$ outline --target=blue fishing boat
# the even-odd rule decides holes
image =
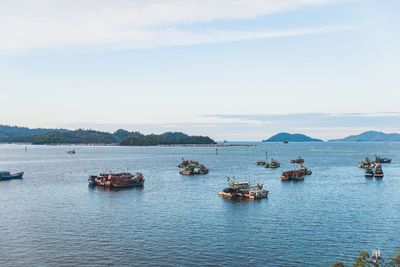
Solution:
[[[21,172],[12,174],[10,172],[4,171],[0,171],[0,180],[5,180],[18,179],[22,179],[22,177],[24,173],[25,172]]]

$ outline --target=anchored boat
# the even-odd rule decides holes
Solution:
[[[359,168],[363,168],[367,169],[371,167],[373,168],[375,164],[375,162],[371,161],[367,156],[364,161],[363,161],[359,164]]]
[[[262,160],[259,161],[258,162],[257,160],[256,165],[261,166],[265,166],[266,165],[266,161]]]
[[[291,171],[287,171],[282,173],[281,178],[282,181],[297,181],[304,180],[304,176],[306,175],[304,171],[300,170],[293,170]]]
[[[145,180],[142,174],[137,172],[135,176],[129,172],[122,172],[120,173],[112,173],[108,174],[92,175],[90,176],[88,181],[90,185],[95,185],[113,187],[136,187],[143,186]]]
[[[244,181],[238,181],[233,178],[231,178],[227,177],[228,183],[228,187],[223,189],[222,191],[217,194],[224,197],[239,197],[252,199],[267,198],[269,191],[265,190],[263,190],[263,184],[258,184],[255,186],[251,186],[251,183],[248,181],[242,180]]]
[[[0,171],[0,180],[5,180],[18,179],[22,179],[24,172],[20,172],[12,174],[10,172],[6,171]]]
[[[382,168],[380,164],[378,164],[375,169],[375,173],[374,174],[375,178],[383,178],[384,175],[383,172]]]
[[[268,159],[268,152],[266,152],[266,162],[265,160],[260,160],[256,162],[256,165],[260,166],[264,166],[266,168],[279,168],[280,166],[280,164],[278,160],[271,158],[271,162],[270,163],[267,161]]]
[[[206,174],[210,171],[203,165],[198,163],[200,162],[196,161],[187,161],[183,160],[183,162],[177,166],[182,168],[179,172],[180,174],[185,175],[199,175]]]
[[[367,178],[371,178],[375,175],[374,174],[373,168],[367,168],[366,170],[365,177]]]
[[[299,156],[299,158],[295,159],[293,159],[289,162],[292,163],[296,163],[301,164],[299,163],[304,163],[304,159]]]
[[[268,163],[264,166],[267,168],[279,168],[280,166],[280,165],[279,161],[275,160],[276,159],[271,158],[271,163],[268,164]]]
[[[388,158],[381,158],[380,156],[376,155],[375,156],[375,162],[378,163],[391,163],[392,159]]]

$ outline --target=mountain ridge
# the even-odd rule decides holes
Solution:
[[[376,131],[367,131],[357,135],[351,135],[341,139],[334,139],[327,141],[330,142],[400,142],[400,134],[396,133],[387,133]]]

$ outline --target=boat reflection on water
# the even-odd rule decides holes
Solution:
[[[96,191],[111,192],[128,191],[128,190],[141,191],[145,188],[143,187],[116,187],[102,186],[98,186],[91,184],[89,184],[88,187],[90,191]]]

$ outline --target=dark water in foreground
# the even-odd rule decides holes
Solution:
[[[26,154],[22,145],[0,145],[0,170],[25,171],[24,180],[0,181],[0,266],[59,265],[202,265],[207,264],[288,266],[325,265],[340,261],[350,261],[361,250],[370,251],[375,248],[381,248],[384,256],[389,256],[400,243],[400,143],[337,144],[323,143],[291,143],[287,145],[279,144],[259,144],[255,147],[237,147],[219,148],[219,155],[215,156],[215,148],[123,147],[76,147],[77,155],[65,154],[72,147],[54,146],[29,146]],[[127,169],[144,173],[146,180],[144,188],[114,191],[88,187],[87,175],[111,171],[123,171]],[[217,192],[226,186],[226,175],[247,178],[264,184],[270,192],[269,198],[256,201],[234,201],[218,197]],[[357,168],[357,163],[367,155],[372,156],[376,153],[393,158],[393,164],[384,165],[385,176],[381,181],[365,179],[363,170]],[[302,155],[313,174],[300,183],[282,183],[279,178],[282,171],[292,167],[289,159]],[[211,169],[208,175],[194,177],[180,176],[176,167],[182,156],[199,160]],[[256,161],[265,157],[265,150],[282,162],[282,168],[275,170],[255,166]]]

